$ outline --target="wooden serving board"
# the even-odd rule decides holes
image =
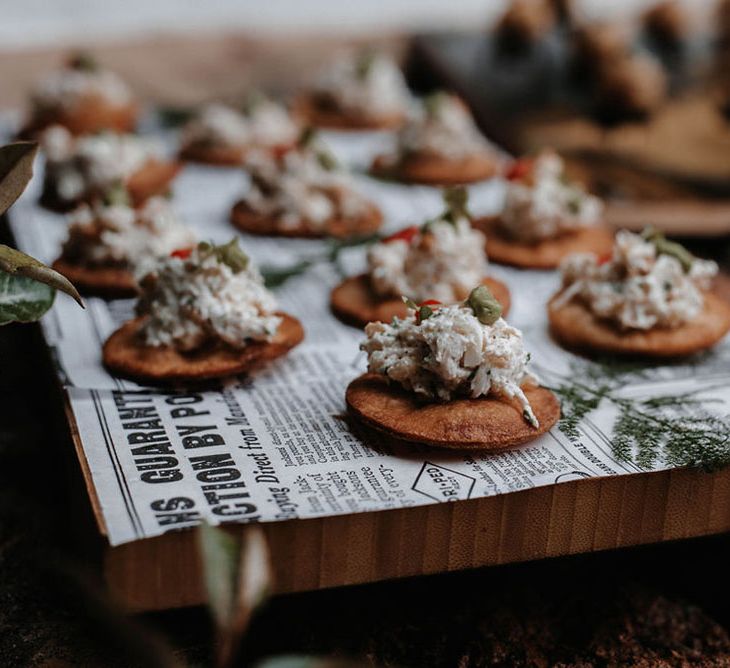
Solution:
[[[730,531],[730,469],[711,474],[693,470],[675,470],[579,480],[480,499],[378,512],[261,524],[270,543],[276,593],[290,593],[519,562],[702,536]],[[111,597],[132,613],[197,605],[206,602],[194,530],[190,529],[103,549],[101,569]],[[100,535],[106,533],[102,512],[71,410],[65,411]],[[234,533],[246,530],[243,525],[228,525],[227,530]]]
[[[646,123],[628,123],[607,129],[591,118],[586,94],[570,80],[568,34],[556,30],[523,54],[501,55],[491,34],[427,34],[414,39],[413,62],[422,70],[432,71],[432,79],[422,84],[450,88],[467,100],[486,135],[518,156],[550,146],[565,156],[570,170],[577,171],[592,190],[606,199],[608,222],[633,229],[654,225],[678,236],[718,236],[730,233],[730,123],[719,113],[709,66],[711,55],[708,45],[701,41],[688,45],[683,62],[674,65],[670,97]]]

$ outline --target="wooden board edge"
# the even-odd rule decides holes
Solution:
[[[98,528],[101,535],[106,537],[108,534],[99,498],[94,483],[76,420],[71,403],[69,394],[66,388],[61,388],[63,393],[64,411],[77,458],[81,469],[87,493],[91,504],[94,517]]]
[[[274,593],[283,594],[534,560],[709,535],[730,530],[730,469],[711,474],[685,468],[665,471],[579,480],[472,500],[385,511],[262,524],[270,544],[276,580]],[[186,530],[107,549],[103,572],[112,596],[126,609],[137,612],[200,605],[205,600],[193,530]]]

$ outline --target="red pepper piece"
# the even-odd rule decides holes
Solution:
[[[600,255],[597,260],[597,262],[598,266],[604,265],[610,261],[611,261],[612,257],[612,253],[607,253]]]
[[[174,250],[170,253],[170,257],[174,257],[182,259],[188,259],[192,252],[193,248],[183,248]]]
[[[513,162],[506,171],[505,176],[509,181],[517,181],[522,180],[531,172],[533,165],[533,160],[529,158],[522,158]]]
[[[412,226],[403,229],[383,239],[383,243],[387,243],[399,240],[405,241],[410,244],[412,241],[419,232],[420,228],[417,226]]]

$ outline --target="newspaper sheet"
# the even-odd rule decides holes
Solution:
[[[374,511],[476,498],[588,477],[622,475],[672,466],[661,457],[618,457],[611,446],[622,398],[634,401],[681,392],[697,398],[693,409],[724,416],[730,403],[730,347],[726,341],[713,353],[683,365],[628,372],[614,382],[614,401],[602,401],[571,426],[555,429],[530,444],[504,453],[449,453],[417,446],[395,450],[377,441],[364,440],[345,416],[344,392],[348,382],[365,370],[365,359],[359,348],[363,333],[340,323],[329,311],[329,291],[347,274],[358,273],[364,265],[364,247],[344,249],[336,263],[327,260],[329,242],[257,238],[241,234],[244,248],[260,266],[286,268],[308,258],[317,260],[307,271],[286,281],[276,292],[282,309],[300,318],[306,331],[306,341],[284,358],[257,373],[189,391],[156,391],[108,375],[101,365],[101,346],[108,335],[132,314],[133,301],[87,299],[84,312],[62,294],[41,323],[67,390],[101,507],[109,541],[115,545],[191,526],[199,522],[264,522]],[[507,283],[514,299],[509,321],[523,330],[536,372],[549,387],[591,386],[596,366],[559,349],[547,335],[545,303],[558,286],[556,272],[522,271],[491,265],[491,274]],[[325,136],[336,156],[355,170],[358,187],[382,207],[388,232],[427,219],[442,210],[440,194],[435,188],[399,186],[370,179],[363,172],[371,157],[392,140],[380,133],[346,135],[330,133]],[[224,242],[236,233],[228,222],[229,208],[246,186],[245,174],[237,170],[187,166],[174,185],[174,202],[182,218],[204,239]],[[48,262],[56,257],[66,233],[65,218],[36,206],[40,176],[12,211],[11,226],[20,248]],[[498,211],[502,191],[498,181],[471,188],[471,208],[476,215]]]

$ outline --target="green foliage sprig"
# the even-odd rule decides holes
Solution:
[[[709,411],[707,405],[721,400],[698,396],[723,386],[715,385],[688,392],[662,395],[643,399],[621,397],[620,391],[627,383],[650,378],[651,366],[588,363],[573,369],[570,379],[549,388],[561,398],[562,416],[558,427],[572,442],[580,439],[579,426],[581,420],[603,403],[611,403],[617,412],[612,429],[612,450],[617,459],[633,463],[643,469],[650,469],[660,461],[672,466],[690,466],[710,471],[722,468],[730,464],[730,415],[718,416]]]

